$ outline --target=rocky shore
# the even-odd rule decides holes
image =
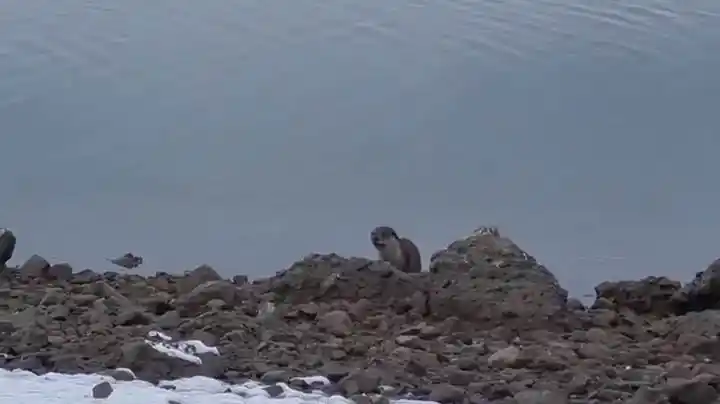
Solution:
[[[152,382],[197,375],[238,383],[252,378],[271,385],[282,382],[301,390],[315,388],[353,398],[356,402],[371,403],[405,395],[447,403],[507,403],[528,404],[583,403],[719,403],[720,382],[720,260],[686,284],[664,278],[651,277],[636,281],[606,282],[596,287],[597,298],[591,307],[585,307],[562,288],[553,274],[509,239],[491,234],[473,234],[432,255],[428,273],[408,274],[397,271],[387,263],[335,255],[311,254],[270,278],[251,281],[240,274],[227,281],[206,265],[180,275],[161,273],[149,277],[113,272],[74,271],[68,264],[51,264],[35,255],[19,268],[7,268],[0,279],[0,368],[25,369],[35,372],[94,373],[127,367],[138,378]],[[218,352],[192,350],[195,361],[161,352],[149,335],[168,336],[176,341],[196,340]],[[332,384],[317,387],[295,376],[324,375]],[[128,373],[116,372],[115,377],[127,377]]]

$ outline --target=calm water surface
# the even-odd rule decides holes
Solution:
[[[268,275],[312,251],[359,255],[372,254],[367,232],[377,224],[389,224],[416,240],[426,256],[481,224],[495,224],[554,271],[574,294],[584,293],[601,280],[665,274],[686,280],[720,254],[717,167],[720,133],[720,2],[713,0],[670,0],[590,1],[548,0],[361,1],[159,0],[152,1],[0,0],[0,166],[4,179],[0,199],[0,224],[14,229],[20,240],[15,262],[37,252],[52,260],[68,261],[78,268],[108,269],[104,258],[130,251],[145,256],[146,270],[184,270],[204,262],[230,274]]]

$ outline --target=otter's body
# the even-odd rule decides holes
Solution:
[[[408,273],[420,273],[422,268],[419,250],[415,244],[409,238],[399,238],[393,228],[382,226],[374,229],[371,233],[371,242],[378,251],[379,260],[385,261],[389,263],[399,270]]]

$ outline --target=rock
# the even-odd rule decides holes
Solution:
[[[675,312],[674,304],[672,300],[673,295],[680,289],[681,285],[679,282],[673,281],[665,277],[647,277],[638,281],[604,282],[595,287],[597,299],[605,299],[613,303],[613,308],[619,308],[626,307],[639,314],[653,314],[659,316],[665,316]],[[597,302],[592,307],[599,308],[603,308],[602,304]]]
[[[233,306],[239,304],[248,298],[241,291],[238,287],[229,282],[220,280],[218,281],[208,281],[197,286],[190,292],[182,296],[177,300],[176,305],[181,312],[187,316],[199,314],[207,310],[206,305],[212,300],[222,300],[227,304]]]
[[[701,311],[709,309],[720,309],[720,259],[717,259],[707,267],[705,271],[697,273],[692,281],[676,291],[672,298],[678,314],[683,314],[694,311]]]
[[[112,393],[113,389],[110,383],[105,381],[94,386],[92,390],[92,394],[93,398],[100,399],[105,399],[109,397]]]
[[[155,383],[161,380],[166,380],[179,377],[190,377],[198,375],[206,375],[208,371],[213,371],[213,369],[205,369],[197,364],[186,360],[159,352],[151,347],[144,341],[140,340],[124,343],[120,349],[120,356],[117,366],[129,369],[134,372],[137,378]]]
[[[280,386],[276,384],[262,388],[267,392],[271,399],[272,398],[276,398],[280,396],[284,393],[284,389]]]
[[[174,311],[169,311],[162,315],[156,319],[155,324],[160,328],[166,330],[176,329],[181,324],[182,320],[178,312],[173,310]]]
[[[652,388],[645,386],[641,386],[635,393],[632,398],[626,401],[627,404],[664,404],[668,403],[666,396],[661,389],[656,388]]]
[[[339,384],[340,389],[348,396],[354,395],[360,393],[370,393],[377,392],[381,383],[381,376],[376,372],[369,370],[358,370],[351,373],[340,381]]]
[[[440,384],[432,387],[429,397],[429,400],[444,404],[449,403],[461,403],[465,395],[465,391],[458,387],[453,386],[446,384]]]
[[[514,399],[517,404],[568,404],[569,402],[567,395],[557,391],[539,390],[526,390],[519,392],[514,395]]]
[[[135,374],[131,370],[123,368],[113,369],[100,372],[100,374],[112,377],[118,381],[132,381],[136,379]]]
[[[232,279],[233,284],[240,286],[244,285],[248,283],[248,277],[245,275],[234,275]]]
[[[320,374],[321,374],[328,378],[329,381],[333,383],[338,382],[345,377],[350,373],[350,369],[342,365],[330,362],[323,365],[323,366],[320,370]]]
[[[0,273],[4,270],[8,261],[12,258],[16,245],[16,238],[13,232],[9,230],[4,228],[0,228]]]
[[[91,270],[87,269],[74,274],[71,280],[71,283],[76,284],[87,284],[95,282],[103,278],[98,274]]]
[[[264,373],[261,379],[261,382],[267,384],[273,384],[281,382],[284,383],[288,383],[292,375],[286,371],[282,370],[275,370],[269,371]]]
[[[39,303],[40,306],[52,306],[61,304],[66,300],[67,296],[63,289],[59,288],[48,288]]]
[[[211,267],[207,265],[201,265],[186,274],[179,282],[179,289],[182,294],[191,292],[199,286],[208,282],[221,281],[224,279]]]
[[[46,275],[48,279],[53,280],[69,281],[73,276],[73,269],[69,264],[65,263],[55,264],[49,267],[47,271]]]
[[[497,351],[490,356],[487,361],[489,366],[498,367],[510,367],[514,366],[517,362],[520,355],[520,350],[514,346],[509,346],[511,347],[504,348]]]
[[[348,313],[340,310],[336,310],[325,314],[319,319],[318,323],[319,327],[336,336],[340,337],[350,335],[352,328],[352,321]]]
[[[697,337],[710,338],[720,334],[720,311],[711,310],[700,312],[690,312],[681,316],[671,317],[662,321],[654,322],[653,327],[661,331],[664,335],[665,339],[669,339],[675,342],[683,336],[691,335]]]
[[[584,304],[578,299],[576,298],[569,298],[567,302],[567,306],[569,310],[576,311],[583,311],[586,309]]]
[[[693,380],[685,381],[669,388],[668,393],[671,403],[675,404],[713,404],[718,397],[718,392],[704,380],[700,379],[695,379]]]
[[[44,258],[38,255],[32,255],[20,268],[19,273],[21,278],[24,279],[40,278],[44,276],[50,265]]]
[[[464,320],[472,321],[488,329],[503,326],[522,328],[560,328],[570,314],[566,308],[567,292],[561,288],[555,276],[507,238],[477,234],[450,244],[446,249],[435,253],[431,259],[430,269],[437,277],[442,286],[436,286],[428,291],[428,307],[432,315],[441,318],[456,316]]]
[[[432,272],[405,275],[383,262],[360,258],[346,258],[333,254],[312,254],[267,279],[223,281],[211,267],[201,267],[182,276],[163,272],[147,277],[134,274],[86,270],[76,273],[63,263],[19,277],[19,271],[8,271],[0,283],[0,369],[27,369],[36,373],[100,373],[112,383],[136,379],[151,382],[197,376],[211,377],[230,383],[260,380],[269,396],[284,397],[284,384],[303,391],[320,389],[329,394],[341,394],[363,404],[389,404],[389,398],[404,397],[456,404],[551,404],[604,403],[659,404],[719,402],[716,391],[720,383],[720,312],[711,303],[713,281],[705,281],[707,292],[686,295],[695,299],[702,294],[704,310],[682,313],[672,282],[659,278],[601,284],[595,304],[589,309],[568,298],[551,273],[507,238],[491,231],[459,240],[436,254]],[[319,375],[317,380],[306,382],[293,375]],[[199,341],[218,350],[206,353]],[[161,387],[173,389],[166,381]]]
[[[474,372],[457,369],[451,368],[446,369],[447,378],[448,382],[452,385],[457,386],[467,386],[474,381],[476,377],[476,373]]]
[[[414,277],[397,270],[387,263],[359,258],[346,259],[336,254],[312,254],[295,263],[289,268],[263,283],[258,284],[263,291],[274,293],[278,301],[295,304],[335,301],[357,302],[362,299],[372,300],[375,304],[397,303],[413,294],[420,286],[421,282]]]

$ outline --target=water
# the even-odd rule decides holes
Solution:
[[[720,3],[709,0],[651,0],[571,2],[567,0],[333,1],[292,0],[281,3],[219,0],[201,3],[186,0],[128,1],[3,0],[0,16],[0,109],[3,186],[0,198],[0,224],[12,228],[20,238],[15,263],[35,253],[82,268],[110,269],[104,259],[130,251],[145,257],[144,271],[188,269],[205,262],[226,274],[269,275],[312,251],[372,255],[367,233],[375,225],[388,224],[417,241],[425,257],[481,224],[494,224],[549,267],[574,294],[581,294],[602,280],[666,274],[684,280],[719,256],[716,172],[720,95]]]

